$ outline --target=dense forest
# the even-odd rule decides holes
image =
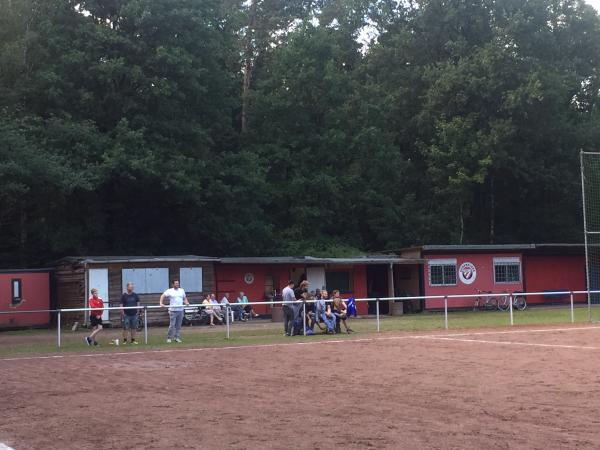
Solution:
[[[38,265],[68,254],[344,255],[390,250],[421,243],[581,242],[579,151],[600,149],[600,16],[582,0],[75,0],[0,0],[0,266]]]

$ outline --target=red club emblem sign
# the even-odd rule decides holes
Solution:
[[[459,268],[459,277],[462,283],[467,284],[472,284],[475,280],[477,276],[477,272],[476,268],[473,263],[468,262],[464,262]]]

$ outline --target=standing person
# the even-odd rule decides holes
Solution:
[[[295,297],[293,288],[295,283],[291,279],[288,283],[287,287],[284,288],[282,294],[282,301],[287,303],[283,303],[284,328],[286,336],[292,336],[293,332],[294,316],[294,304],[289,302],[295,302],[296,298]]]
[[[135,338],[135,333],[137,328],[139,309],[122,309],[123,335],[123,344],[127,344],[127,330],[129,330],[131,344],[137,345],[138,343]],[[121,299],[121,305],[124,307],[140,307],[140,301],[138,296],[134,291],[134,284],[128,281],[126,288],[126,292],[123,293]]]
[[[102,319],[104,304],[103,299],[98,296],[98,290],[94,287],[91,291],[91,295],[88,301],[89,306],[92,310],[90,313],[90,323],[93,331],[89,336],[85,337],[85,341],[88,346],[93,345],[97,347],[98,343],[94,337],[103,329]]]
[[[183,317],[184,314],[183,305],[189,305],[189,303],[185,291],[180,286],[179,280],[175,279],[172,284],[172,288],[166,290],[160,297],[160,307],[167,307],[164,303],[165,298],[169,298],[169,309],[170,323],[167,336],[167,343],[171,343],[173,339],[178,343],[182,343],[180,334]]]

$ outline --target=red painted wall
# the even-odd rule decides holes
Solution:
[[[216,275],[216,288],[219,301],[226,291],[230,293],[230,301],[234,302],[240,291],[244,291],[250,302],[264,301],[265,278],[270,275],[278,282],[275,288],[280,292],[287,285],[292,267],[299,267],[285,264],[278,265],[260,264],[217,264],[215,269]],[[353,292],[344,294],[344,298],[355,297],[363,298],[367,296],[366,265],[357,265],[359,266],[329,267],[339,271],[348,268],[352,273]],[[269,305],[257,305],[254,310],[259,314],[271,314]],[[366,301],[358,304],[358,314],[367,314],[367,306]],[[246,273],[253,273],[254,279],[251,284],[246,283],[244,279]]]
[[[13,273],[0,273],[0,311],[21,311],[45,309],[50,309],[50,274],[47,272],[18,272]],[[47,326],[50,322],[50,313],[30,313],[28,314],[0,314],[0,328],[31,326]],[[20,278],[21,282],[22,296],[23,301],[19,304],[15,306],[12,305],[12,291],[11,280]]]
[[[524,261],[525,279],[525,287],[528,292],[542,292],[552,290],[558,291],[567,290],[585,290],[586,286],[585,258],[583,255],[535,256],[525,255]],[[540,296],[528,296],[526,301],[530,304],[549,302],[570,301],[568,296]],[[582,301],[586,300],[586,296],[575,296],[574,301]]]
[[[499,293],[523,290],[523,266],[521,270],[521,282],[517,283],[510,283],[494,284],[494,272],[493,257],[521,257],[521,253],[484,253],[482,254],[427,254],[423,257],[428,260],[437,259],[456,259],[457,283],[455,286],[430,286],[429,273],[429,264],[424,264],[424,277],[425,295],[447,295],[476,294],[478,289],[484,291],[490,291],[494,293]],[[475,281],[471,285],[462,283],[458,275],[459,268],[463,262],[470,262],[475,266],[477,273]],[[459,299],[449,299],[449,308],[465,308],[473,306],[475,299],[471,298]],[[444,307],[444,299],[430,299],[425,302],[425,309],[439,309]]]

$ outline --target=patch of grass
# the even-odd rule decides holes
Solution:
[[[291,338],[283,336],[282,324],[265,321],[256,321],[246,324],[235,323],[231,328],[230,339],[226,339],[226,330],[224,326],[214,328],[200,327],[184,327],[182,334],[184,344],[166,344],[166,327],[150,327],[148,344],[120,346],[108,345],[110,341],[116,338],[121,339],[121,329],[105,329],[99,334],[100,347],[89,347],[83,342],[88,330],[73,332],[69,329],[62,332],[62,345],[59,350],[56,345],[57,339],[57,330],[28,330],[4,332],[0,333],[0,357],[46,354],[57,354],[99,351],[99,352],[130,351],[149,349],[238,346],[243,345],[271,344],[334,339],[351,339],[355,336],[376,333],[377,323],[374,317],[350,319],[349,324],[356,333],[351,335],[343,334],[332,336],[322,335],[318,330],[315,336],[300,336]],[[380,331],[385,332],[396,332],[401,331],[412,332],[444,329],[444,314],[440,312],[427,312],[401,316],[382,316],[380,322]],[[453,311],[448,314],[449,329],[468,329],[509,326],[509,313],[497,311]],[[570,311],[568,307],[558,308],[531,308],[522,312],[514,311],[514,325],[538,325],[570,323]],[[575,323],[585,323],[588,319],[588,308],[575,308]],[[138,340],[143,341],[143,334],[138,334]]]

